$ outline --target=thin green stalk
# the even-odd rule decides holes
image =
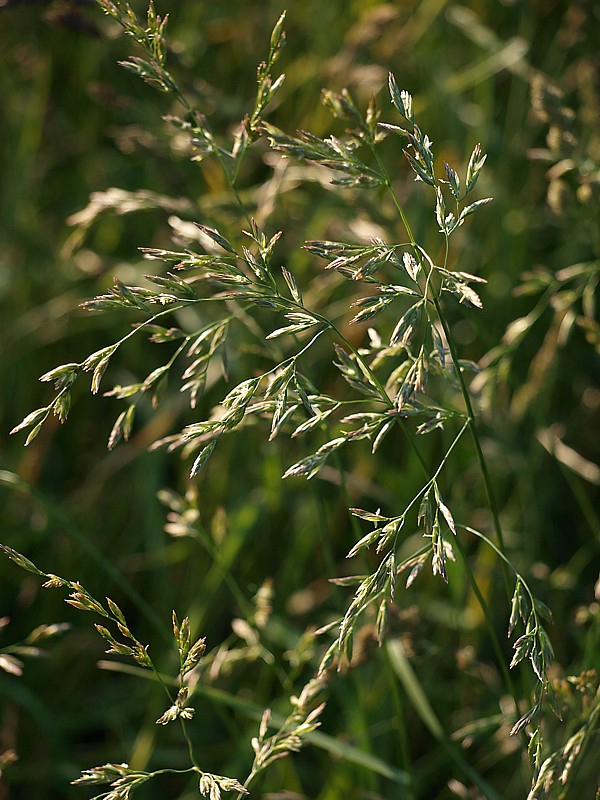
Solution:
[[[506,659],[501,647],[500,642],[493,625],[491,613],[488,605],[475,578],[473,571],[459,538],[457,537],[455,541],[463,563],[464,568],[472,590],[475,595],[483,613],[485,625],[487,629],[505,684],[513,700],[515,707],[515,720],[519,718],[519,702],[513,680],[506,664]]]
[[[180,724],[183,736],[187,746],[189,759],[195,769],[200,771],[200,768],[195,757],[192,744],[184,718],[180,715],[177,716]],[[160,684],[169,700],[170,705],[173,705],[174,699],[170,689],[163,677],[152,661],[151,670],[159,684]]]
[[[406,716],[402,696],[398,688],[397,676],[392,665],[389,652],[387,648],[382,648],[383,652],[383,657],[386,669],[386,673],[391,691],[391,697],[394,710],[394,717],[397,722],[398,740],[401,764],[406,773],[410,779],[406,789],[406,795],[405,800],[414,800],[415,796],[414,787],[414,779],[411,761],[411,754],[408,733],[406,723]]]
[[[200,548],[204,550],[220,571],[222,579],[228,587],[234,600],[238,604],[240,611],[244,614],[250,614],[252,611],[252,606],[241,589],[237,582],[228,570],[228,565],[224,564],[220,552],[212,545],[211,538],[201,525],[198,523],[198,535],[193,537]]]
[[[179,719],[182,731],[188,750],[188,755],[191,763],[196,770],[200,771],[199,765],[195,757],[193,747],[187,728],[185,721],[179,716]]]
[[[499,512],[494,490],[485,457],[483,451],[470,396],[460,365],[458,355],[447,322],[444,317],[437,294],[432,288],[432,298],[449,347],[451,357],[460,386],[468,417],[470,430],[475,448],[493,521],[495,532],[501,552],[506,555],[505,541],[500,521]]]
[[[170,774],[175,774],[180,775],[199,771],[194,766],[189,768],[182,769],[170,768],[165,768],[151,772],[151,776],[153,777],[161,775]]]

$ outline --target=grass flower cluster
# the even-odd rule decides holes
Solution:
[[[488,286],[467,246],[498,222],[484,145],[473,141],[464,156],[439,152],[421,117],[421,102],[389,71],[386,86],[364,102],[347,89],[323,90],[318,132],[284,129],[286,12],[277,18],[256,71],[255,94],[233,125],[211,120],[209,91],[180,81],[182,54],[169,46],[169,20],[151,2],[144,17],[126,0],[98,0],[99,7],[136,48],[121,65],[160,93],[152,99],[177,151],[201,170],[207,185],[219,187],[214,205],[147,192],[98,193],[74,220],[84,238],[108,208],[122,214],[149,207],[170,214],[171,242],[140,243],[142,265],[123,269],[80,307],[101,331],[121,330],[112,339],[95,332],[92,352],[48,370],[39,380],[54,386],[53,397],[12,428],[33,449],[49,427],[80,413],[85,385],[120,406],[106,439],[112,459],[139,440],[174,471],[178,451],[186,471],[155,493],[168,510],[165,545],[144,554],[143,563],[157,559],[167,584],[171,559],[181,559],[193,590],[165,592],[173,601],[170,623],[148,589],[141,593],[102,546],[85,544],[111,589],[88,591],[87,582],[53,574],[53,550],[32,560],[11,542],[0,545],[4,555],[45,587],[62,591],[69,607],[89,614],[110,658],[99,663],[114,681],[135,679],[153,720],[135,713],[127,725],[131,751],[97,766],[83,765],[72,783],[108,800],[161,796],[235,798],[277,787],[268,797],[405,797],[566,798],[599,780],[593,754],[598,735],[597,600],[580,609],[583,643],[578,675],[555,665],[555,622],[562,653],[563,624],[544,587],[539,553],[528,560],[518,542],[534,512],[515,506],[511,468],[504,461],[523,452],[510,444],[531,414],[538,442],[576,481],[600,484],[595,463],[563,442],[564,429],[542,422],[540,393],[570,337],[581,335],[596,361],[600,339],[596,310],[598,254],[557,270],[535,268],[526,275],[514,299],[537,298],[484,353],[473,348],[464,330],[486,330]],[[533,160],[552,162],[547,202],[559,225],[563,213],[587,215],[598,188],[597,143],[573,132],[575,115],[558,88],[532,70],[529,77],[534,115],[549,128],[547,149],[531,150]],[[16,678],[24,671],[21,657],[38,655],[37,640],[68,632],[65,624],[39,626],[21,643],[0,649],[0,668]],[[349,767],[329,793],[310,776],[308,745]],[[274,553],[249,562],[244,519],[270,512],[261,522]],[[595,539],[580,559],[587,575],[600,528],[588,490],[578,482],[572,490]],[[312,204],[322,194],[327,224],[298,223],[296,202]],[[456,8],[449,18],[475,35],[482,31]],[[241,489],[222,492],[233,504],[213,500],[216,485],[229,481]],[[578,378],[583,398],[592,407],[598,390]],[[354,721],[354,735],[346,738],[335,715]],[[229,742],[220,760],[211,726]],[[18,491],[30,491],[7,471],[3,482]],[[443,627],[451,658],[435,640]],[[439,766],[420,762],[432,747]],[[0,762],[12,771],[10,749]],[[375,691],[383,701],[370,713]],[[256,676],[243,688],[243,672]],[[307,552],[295,563],[305,537]]]

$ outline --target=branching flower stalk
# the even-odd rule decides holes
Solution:
[[[554,656],[553,649],[543,622],[552,623],[552,615],[550,609],[534,595],[523,575],[518,572],[496,544],[482,533],[469,526],[461,525],[464,530],[483,541],[492,548],[510,571],[514,574],[515,584],[511,602],[511,610],[508,628],[508,638],[512,636],[518,624],[523,624],[525,631],[513,644],[514,651],[511,668],[528,658],[537,681],[536,700],[532,708],[522,715],[512,728],[511,734],[520,733],[537,716],[541,713],[543,701],[548,701],[556,715],[560,718],[560,711],[557,705],[548,672]],[[534,755],[534,765],[539,768],[542,742],[539,728],[531,735],[529,749]]]
[[[319,702],[327,683],[323,678],[313,678],[305,685],[299,696],[293,696],[289,699],[294,709],[276,732],[269,736],[268,731],[271,724],[271,710],[266,708],[260,723],[258,734],[251,742],[254,753],[254,760],[249,775],[244,784],[244,788],[236,798],[240,800],[256,777],[274,762],[300,750],[303,745],[305,737],[320,726],[319,718],[325,707],[325,702]]]
[[[323,138],[307,133],[287,134],[263,120],[265,109],[284,79],[270,75],[285,41],[282,15],[272,31],[268,59],[258,67],[258,89],[253,109],[244,119],[230,151],[217,143],[205,117],[193,108],[166,68],[165,18],[158,17],[151,2],[144,27],[126,0],[97,0],[143,50],[146,58],[131,57],[124,66],[175,99],[185,112],[184,119],[168,118],[191,137],[196,161],[213,156],[220,165],[247,224],[245,244],[239,245],[215,228],[197,224],[200,248],[179,250],[143,248],[144,258],[170,265],[165,275],[145,276],[157,289],[116,283],[109,292],[83,304],[87,310],[102,312],[125,308],[145,318],[130,333],[81,362],[61,365],[40,378],[55,383],[56,395],[52,403],[29,414],[12,432],[29,429],[26,444],[33,440],[52,411],[64,423],[69,411],[71,386],[82,372],[92,372],[91,391],[96,394],[112,357],[126,340],[139,333],[150,333],[150,342],[176,345],[171,357],[139,383],[115,386],[105,394],[128,402],[128,408],[118,416],[109,438],[109,449],[128,438],[133,428],[136,403],[149,392],[154,408],[160,401],[177,360],[187,360],[180,380],[194,410],[204,393],[209,365],[222,356],[239,308],[282,315],[286,323],[267,334],[265,340],[291,342],[295,349],[272,354],[275,365],[251,372],[225,394],[208,416],[155,443],[193,458],[189,477],[194,480],[207,464],[222,437],[257,419],[269,425],[269,441],[285,433],[292,438],[309,437],[321,430],[327,441],[286,469],[284,477],[313,477],[349,443],[366,440],[374,454],[394,427],[401,428],[424,474],[424,484],[395,517],[352,507],[352,516],[374,526],[348,550],[349,559],[372,547],[380,563],[372,573],[333,581],[356,589],[343,617],[319,632],[337,632],[282,728],[268,737],[269,713],[265,713],[253,746],[254,760],[246,783],[201,771],[186,726],[193,716],[186,678],[204,655],[204,639],[192,643],[189,621],[173,614],[172,625],[179,656],[179,690],[175,697],[163,682],[146,649],[131,632],[117,604],[97,602],[81,585],[46,573],[12,549],[2,545],[5,554],[23,568],[48,579],[44,585],[69,589],[69,604],[98,614],[116,627],[126,641],[118,641],[104,624],[95,626],[114,654],[128,657],[155,674],[170,700],[157,725],[179,720],[189,752],[191,771],[198,773],[200,794],[218,800],[222,791],[237,791],[240,798],[254,778],[276,759],[300,749],[303,736],[316,728],[324,704],[315,702],[333,665],[340,669],[352,660],[354,630],[360,616],[376,605],[376,638],[383,643],[399,576],[407,573],[406,588],[412,585],[428,561],[446,583],[459,528],[474,534],[494,549],[504,566],[507,588],[510,569],[498,509],[464,372],[441,302],[445,292],[462,304],[480,309],[482,302],[472,285],[484,282],[480,277],[449,269],[449,238],[465,219],[488,203],[490,197],[464,205],[487,159],[478,144],[471,153],[462,190],[458,173],[445,163],[445,180],[436,176],[431,142],[414,121],[412,97],[389,78],[391,101],[408,126],[381,124],[374,98],[363,116],[348,93],[324,92],[323,101],[333,114],[351,125],[345,136]],[[366,344],[356,347],[328,315],[308,308],[296,278],[287,267],[275,268],[274,252],[281,233],[268,235],[252,217],[236,188],[241,162],[250,145],[264,134],[273,150],[285,156],[309,161],[331,170],[334,184],[350,188],[383,188],[391,197],[408,239],[395,245],[376,238],[368,244],[310,240],[304,248],[350,281],[365,283],[374,293],[355,301],[352,323],[361,325],[389,311],[393,327],[370,328]],[[434,188],[437,229],[444,237],[444,260],[440,267],[417,242],[377,146],[390,133],[408,141],[404,152],[417,180]],[[511,668],[528,658],[539,685],[535,704],[512,728],[521,732],[540,713],[543,700],[553,698],[547,672],[553,653],[542,621],[549,614],[517,572],[508,635],[521,620],[526,631],[517,639]],[[467,428],[471,434],[493,522],[496,542],[455,520],[442,492],[442,477]],[[304,367],[307,355],[326,333],[333,339],[336,367],[353,394],[338,399],[316,388]],[[111,800],[127,799],[135,788],[159,773],[134,772],[126,765],[108,765],[86,771],[78,783],[109,783]],[[419,436],[457,423],[458,429],[436,468],[429,468],[408,427],[415,419]],[[506,685],[518,708],[518,700],[489,617],[489,610],[466,557],[465,571],[480,603]],[[189,332],[175,325],[185,308],[203,308],[212,303],[229,311]],[[438,380],[458,391],[465,413],[433,400],[427,389]],[[413,524],[427,542],[407,557],[399,555],[404,533]],[[538,772],[541,765],[541,734],[538,726],[532,735],[530,748]],[[395,322],[392,313],[397,303],[409,303]],[[447,212],[445,193],[455,200],[455,212]],[[362,147],[371,155],[369,164],[358,154]],[[159,323],[168,315],[175,321],[168,327]]]
[[[271,72],[278,59],[285,44],[285,35],[283,28],[285,12],[280,16],[271,34],[267,60],[260,63],[257,70],[257,92],[252,111],[244,118],[230,150],[218,144],[206,116],[192,106],[167,67],[167,46],[165,37],[168,15],[162,18],[156,13],[153,0],[149,3],[146,27],[142,24],[127,0],[96,0],[104,13],[113,18],[144,52],[145,58],[133,56],[120,64],[149,84],[175,99],[185,112],[185,119],[170,116],[166,118],[175,126],[189,134],[196,153],[194,160],[200,161],[210,156],[214,157],[220,165],[238,205],[248,224],[251,218],[236,186],[241,165],[249,145],[257,139],[264,112],[284,81],[283,74],[274,80]]]
[[[170,341],[180,338],[184,340],[166,364],[149,374],[143,382],[124,387],[116,385],[107,395],[123,399],[139,393],[152,392],[152,407],[156,407],[164,390],[169,371],[178,357],[192,338],[209,338],[205,329],[186,336],[172,329],[165,329],[155,325],[156,321],[185,307],[174,295],[158,295],[140,287],[127,287],[115,279],[115,285],[109,294],[83,304],[87,309],[137,308],[150,309],[142,297],[151,303],[169,306],[138,325],[116,342],[93,353],[80,363],[73,362],[56,367],[40,377],[41,382],[53,382],[57,393],[51,403],[28,414],[10,433],[29,429],[25,444],[30,444],[39,433],[43,424],[53,412],[62,424],[67,419],[71,406],[71,391],[76,380],[83,372],[92,372],[91,390],[94,395],[99,391],[102,378],[112,357],[125,342],[140,332],[148,329],[152,331],[151,341],[157,342]],[[111,432],[108,445],[111,450],[122,440],[128,441],[134,422],[135,404],[131,404],[118,418]],[[218,345],[213,343],[213,353]]]
[[[447,181],[440,181],[435,174],[427,136],[422,140],[419,130],[415,129],[411,98],[408,93],[399,91],[394,77],[390,72],[389,85],[393,104],[406,120],[413,125],[413,132],[404,131],[413,149],[413,155],[405,149],[406,155],[417,176],[415,180],[421,180],[431,185],[436,190],[436,218],[445,242],[443,269],[447,270],[450,236],[468,215],[493,199],[489,198],[471,204],[461,211],[460,203],[475,186],[486,159],[478,143],[471,155],[467,170],[465,191],[462,195],[459,176],[448,164],[444,163]],[[485,457],[482,450],[470,394],[464,376],[454,341],[440,303],[440,297],[429,279],[433,271],[432,267],[428,273],[428,286],[438,319],[442,327],[467,412],[469,428],[472,436],[488,500],[498,543],[502,554],[506,554],[504,539],[497,503]],[[421,268],[425,269],[423,253],[417,244],[406,215],[399,202],[389,175],[373,140],[371,147],[383,176],[385,185],[392,197]],[[447,214],[441,183],[448,185],[456,203],[456,213]],[[476,296],[466,291],[464,300],[476,306],[481,305]],[[399,132],[394,125],[394,132]]]
[[[140,668],[150,670],[169,700],[169,707],[156,721],[157,725],[166,725],[178,719],[187,746],[191,767],[184,769],[165,768],[149,772],[132,769],[128,764],[107,764],[84,771],[81,777],[72,782],[77,785],[89,785],[110,784],[111,792],[97,796],[94,800],[127,800],[137,788],[148,781],[161,775],[194,773],[198,774],[200,794],[216,798],[220,797],[220,791],[238,791],[240,797],[247,792],[237,780],[205,772],[199,767],[186,724],[194,717],[195,709],[188,704],[188,693],[187,678],[197,667],[205,652],[206,646],[204,637],[192,642],[189,618],[185,618],[179,623],[176,613],[172,613],[172,627],[179,658],[179,689],[175,697],[148,653],[149,647],[141,643],[131,631],[123,613],[115,602],[107,596],[105,604],[93,597],[81,584],[41,570],[29,559],[6,545],[0,545],[2,552],[11,560],[25,570],[46,579],[42,586],[46,588],[61,588],[70,592],[65,602],[77,609],[99,615],[107,623],[93,625],[109,646],[106,654],[121,656],[132,659]],[[118,640],[105,625],[109,623],[115,627],[125,641]]]
[[[304,135],[297,140],[265,125],[273,146],[286,154],[306,158],[345,173],[349,176],[335,181],[346,185],[375,184],[379,181],[390,193],[408,236],[409,251],[404,253],[403,265],[417,291],[406,292],[420,298],[398,323],[390,341],[408,345],[422,316],[426,315],[440,364],[444,366],[444,349],[429,314],[428,303],[432,304],[442,331],[467,412],[465,426],[470,428],[492,517],[505,574],[505,582],[509,593],[506,552],[498,508],[482,448],[470,395],[459,358],[441,305],[440,290],[457,294],[460,301],[481,308],[481,300],[468,284],[481,279],[448,270],[449,238],[468,216],[489,202],[490,198],[472,203],[461,210],[460,203],[474,187],[485,160],[479,145],[473,150],[467,170],[466,189],[463,195],[457,173],[445,163],[447,180],[439,180],[435,173],[430,141],[415,125],[410,94],[398,90],[394,78],[390,74],[390,90],[393,104],[412,127],[412,132],[389,124],[382,127],[408,138],[410,150],[404,150],[418,180],[430,184],[436,191],[436,217],[439,229],[446,239],[443,267],[436,267],[425,251],[417,244],[405,213],[397,198],[389,174],[378,153],[377,113],[372,102],[364,121],[347,93],[324,93],[324,101],[337,116],[353,124],[349,141],[356,146],[366,143],[374,156],[378,170],[365,168],[352,149],[332,137],[325,141]],[[334,268],[351,279],[375,281],[373,276],[385,262],[394,262],[396,247],[364,248],[329,242],[310,242],[307,247],[311,252],[330,261],[329,268]],[[352,620],[382,594],[382,587],[389,580],[389,599],[393,598],[396,567],[391,555],[383,559],[377,572],[362,581],[341,625],[339,638],[327,652],[321,668],[326,669],[338,646],[349,658],[352,648]],[[425,387],[429,365],[423,345],[394,402],[357,349],[348,347],[382,402],[402,412]],[[433,569],[445,576],[445,560],[450,554],[445,545],[435,547],[439,511],[452,532],[456,535],[456,527],[450,511],[442,501],[434,478],[424,486],[418,518],[433,535],[434,552]],[[398,533],[416,497],[398,518],[387,518],[359,510],[354,512],[378,526],[350,551],[349,558],[379,538],[378,553],[393,539],[392,555],[396,549]],[[364,308],[352,322],[361,322],[376,316],[388,305],[389,299],[381,295],[363,299],[358,303]],[[540,645],[545,657],[534,665],[535,674],[547,687],[546,666],[551,662],[551,648]],[[492,641],[508,688],[518,704],[512,681],[505,666],[497,637],[492,635]],[[493,634],[487,607],[465,558],[465,567]],[[514,726],[513,733],[522,730],[540,709],[541,700]],[[442,184],[448,185],[456,203],[456,213],[447,213]],[[308,466],[315,468],[310,458],[289,469],[287,474],[305,474]],[[378,632],[383,627],[385,599],[378,614]],[[417,561],[409,578],[410,583],[423,563]],[[427,476],[426,465],[416,449],[419,462]],[[435,492],[437,511],[432,510],[431,496]],[[425,276],[423,288],[417,279],[419,271]],[[435,274],[440,280],[440,289],[436,288],[432,279]],[[380,292],[390,291],[390,286],[379,285]],[[360,258],[368,259],[361,267],[355,267]],[[511,667],[521,660],[517,653]],[[378,431],[378,438],[385,431],[385,427]],[[445,457],[436,476],[445,463]]]

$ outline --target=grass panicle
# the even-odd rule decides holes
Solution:
[[[520,279],[502,338],[490,341],[487,355],[477,340],[494,332],[503,250],[478,259],[475,241],[525,223],[517,213],[503,218],[506,192],[482,144],[470,143],[463,156],[444,142],[427,94],[414,95],[379,65],[373,69],[381,90],[325,89],[309,130],[289,128],[279,110],[298,89],[292,56],[287,83],[280,69],[293,45],[295,14],[283,12],[274,24],[246,97],[229,98],[199,76],[185,77],[189,32],[151,3],[142,17],[128,0],[96,0],[99,7],[135,46],[120,65],[160,93],[157,114],[169,137],[162,153],[199,175],[207,197],[176,197],[157,191],[110,190],[93,194],[86,209],[70,217],[77,230],[63,251],[71,257],[109,216],[152,210],[167,217],[171,235],[153,235],[128,264],[115,259],[112,285],[100,276],[78,319],[89,355],[74,356],[40,376],[52,398],[12,428],[36,454],[58,424],[85,412],[84,385],[120,408],[108,432],[108,470],[129,467],[127,454],[149,450],[178,477],[161,489],[165,474],[147,480],[147,493],[168,509],[163,534],[113,558],[109,547],[86,544],[99,570],[78,582],[44,571],[12,545],[0,544],[3,555],[27,573],[22,584],[63,590],[71,610],[90,613],[110,659],[99,664],[152,689],[135,710],[127,703],[128,762],[117,763],[116,746],[98,747],[107,763],[82,769],[73,786],[102,790],[95,800],[158,796],[166,785],[179,797],[241,797],[278,785],[278,797],[326,797],[314,776],[302,766],[306,744],[339,757],[347,769],[331,778],[331,791],[347,796],[470,797],[566,798],[598,778],[591,761],[598,727],[597,600],[586,599],[577,612],[580,655],[566,673],[558,661],[570,647],[551,598],[597,555],[600,526],[587,486],[600,484],[593,454],[567,445],[570,429],[552,420],[569,346],[576,337],[597,354],[600,338],[597,316],[598,250],[592,219],[598,192],[597,138],[586,133],[594,98],[589,91],[581,121],[561,87],[525,63],[523,50],[502,42],[463,7],[450,8],[445,22],[490,52],[487,60],[454,77],[461,87],[483,86],[496,69],[505,69],[530,83],[532,118],[548,128],[545,148],[529,148],[531,161],[550,164],[546,200],[554,231],[582,218],[574,263],[531,268]],[[596,542],[583,544],[567,567],[544,571],[542,540],[524,545],[518,538],[539,526],[546,489],[507,475],[549,455],[558,465]],[[0,670],[22,680],[27,658],[47,655],[38,642],[72,631],[71,623],[45,623],[0,652]],[[7,471],[1,483],[35,500],[39,519],[63,519],[22,479]],[[597,389],[573,356],[573,371],[589,418],[597,404]],[[493,139],[476,106],[457,100],[457,118],[481,122],[481,139]],[[229,28],[214,18],[202,33],[228,42]],[[375,14],[356,41],[376,41],[381,20]],[[137,590],[138,573],[161,574],[143,598]],[[428,27],[434,4],[424,2],[411,25]],[[16,756],[10,748],[0,755],[0,768],[12,770]],[[521,431],[543,447],[528,456]],[[382,5],[379,10],[392,25],[400,12]],[[84,587],[105,579],[111,588],[91,593]],[[235,462],[230,486],[218,476]],[[216,746],[215,728],[228,743],[226,752]],[[169,454],[179,450],[185,473]]]

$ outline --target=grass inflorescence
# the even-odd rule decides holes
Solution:
[[[160,191],[98,193],[72,222],[80,228],[62,252],[70,259],[105,213],[163,209],[170,227],[143,244],[129,266],[116,261],[117,275],[80,303],[93,332],[91,350],[43,373],[41,382],[54,385],[53,397],[12,427],[34,451],[55,421],[70,423],[84,405],[84,387],[121,405],[106,432],[110,459],[151,449],[164,474],[138,473],[146,498],[133,508],[127,527],[156,527],[148,512],[157,497],[168,510],[164,530],[133,546],[87,536],[85,513],[76,523],[26,480],[7,470],[2,483],[34,504],[92,558],[96,569],[78,581],[49,572],[55,556],[3,543],[1,551],[27,574],[23,586],[61,590],[70,608],[89,614],[110,659],[98,662],[112,683],[130,679],[131,693],[120,714],[126,732],[91,749],[106,763],[81,763],[73,787],[102,787],[96,798],[159,797],[166,785],[174,797],[241,797],[267,788],[270,797],[451,797],[568,797],[599,780],[592,756],[598,721],[597,643],[598,591],[577,609],[578,644],[565,643],[564,615],[575,613],[553,590],[589,572],[600,529],[587,486],[600,484],[594,460],[563,442],[569,431],[554,422],[569,339],[598,356],[597,247],[592,228],[573,248],[578,262],[528,271],[499,326],[487,307],[504,265],[485,267],[511,254],[469,252],[480,236],[496,236],[505,192],[497,171],[487,180],[490,159],[476,139],[461,155],[437,150],[426,93],[414,94],[389,71],[379,93],[324,89],[312,131],[285,127],[287,15],[279,13],[255,73],[255,97],[231,104],[239,114],[234,124],[207,87],[182,78],[185,49],[169,45],[169,19],[151,3],[142,17],[127,0],[97,0],[102,11],[136,47],[120,64],[160,93],[152,98],[176,162],[184,157],[203,177],[207,199],[169,197]],[[555,230],[597,207],[597,141],[574,131],[576,114],[561,89],[512,52],[506,43],[507,65],[530,84],[533,113],[549,128],[547,149],[530,149],[533,160],[551,162],[547,200]],[[542,555],[545,491],[536,496],[539,461],[547,451],[591,535],[562,566],[558,554]],[[0,667],[13,678],[26,679],[25,658],[43,655],[38,639],[70,635],[68,624],[45,624],[0,652]],[[500,54],[504,52],[491,32],[458,6],[447,15],[448,23]],[[587,411],[597,407],[597,390],[574,359],[574,373]],[[107,504],[102,475],[80,491]],[[1,767],[17,775],[18,746],[0,755]],[[307,750],[338,757],[335,771]],[[77,554],[59,569],[66,574],[82,567]],[[523,431],[540,445],[528,456]],[[517,312],[517,303],[530,296],[534,305]],[[107,470],[130,468],[126,457]],[[472,344],[477,330],[489,348]]]

